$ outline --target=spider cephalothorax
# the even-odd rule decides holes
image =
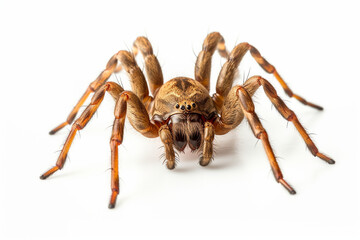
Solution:
[[[175,148],[181,152],[188,145],[192,151],[198,149],[203,145],[204,137],[204,125],[206,121],[212,121],[215,115],[217,115],[215,106],[206,88],[197,81],[183,77],[179,77],[169,81],[160,88],[154,99],[154,104],[150,113],[154,122],[158,125],[162,125],[166,124],[170,130]]]
[[[204,41],[202,50],[198,55],[195,67],[195,79],[184,77],[178,77],[164,83],[161,67],[153,52],[150,42],[144,37],[138,37],[134,43],[132,52],[120,51],[110,58],[105,70],[89,86],[66,120],[49,133],[53,134],[68,124],[72,123],[80,108],[90,94],[94,93],[90,104],[73,124],[71,130],[57,161],[56,165],[42,175],[40,179],[45,179],[64,166],[69,149],[77,131],[85,127],[101,103],[106,92],[110,93],[116,102],[114,114],[115,118],[110,142],[111,150],[111,186],[112,194],[110,199],[109,208],[114,208],[119,189],[118,162],[118,146],[122,143],[124,126],[126,116],[133,127],[145,136],[151,138],[160,137],[165,149],[166,166],[170,169],[175,169],[175,149],[182,152],[188,145],[192,151],[197,150],[201,152],[200,165],[204,166],[208,165],[213,157],[213,144],[214,136],[225,134],[238,126],[242,121],[246,117],[256,138],[261,139],[276,181],[282,184],[291,194],[295,194],[295,190],[285,181],[274,154],[266,132],[255,112],[255,108],[251,98],[257,89],[261,86],[269,99],[285,119],[292,122],[302,137],[312,154],[331,164],[336,162],[319,151],[299,121],[295,113],[286,106],[270,83],[260,76],[252,76],[242,85],[233,86],[234,77],[243,56],[249,51],[258,64],[268,73],[273,74],[279,82],[289,97],[293,97],[304,104],[322,111],[322,107],[307,101],[298,95],[292,92],[273,66],[263,58],[257,49],[248,43],[239,43],[230,53],[226,50],[223,37],[216,32],[209,34]],[[216,93],[211,97],[209,93],[210,85],[211,59],[216,49],[227,60],[223,66],[219,75],[216,86]],[[113,82],[107,82],[110,76],[123,68],[129,75],[132,91],[126,91],[119,85]],[[143,73],[134,59],[139,50],[144,57],[149,89]]]

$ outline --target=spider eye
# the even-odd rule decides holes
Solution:
[[[178,105],[177,103],[175,107],[178,109],[180,107],[179,103]]]
[[[195,108],[196,106],[196,104],[194,103],[192,103],[192,107]]]

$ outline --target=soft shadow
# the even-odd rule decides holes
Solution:
[[[171,170],[172,172],[177,173],[183,173],[188,172],[193,170],[194,169],[190,167],[186,167],[177,165],[177,167],[175,169]]]
[[[216,136],[215,140],[214,141],[214,154],[216,158],[216,156],[220,156],[235,155],[239,150],[239,139],[237,135],[239,131],[234,131],[222,136]]]
[[[117,198],[115,206],[113,209],[108,209],[111,211],[115,211],[120,209],[124,204],[124,202],[126,202],[128,198],[129,200],[129,196],[122,197],[121,194],[121,189],[120,192]]]
[[[229,168],[234,166],[238,164],[239,163],[235,161],[237,160],[233,158],[232,159],[228,158],[230,159],[221,159],[221,161],[216,161],[211,162],[208,166],[204,167],[208,169],[213,169],[215,170]]]

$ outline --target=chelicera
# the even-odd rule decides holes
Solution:
[[[304,104],[319,110],[323,108],[306,100],[293,92],[284,81],[273,66],[263,58],[257,49],[248,43],[240,43],[228,54],[223,37],[217,31],[207,35],[197,59],[195,67],[195,78],[179,77],[170,80],[164,83],[161,68],[148,39],[144,37],[138,37],[133,44],[133,51],[120,51],[110,58],[105,69],[89,86],[64,123],[52,130],[49,134],[53,134],[65,126],[72,123],[80,108],[90,94],[94,92],[91,102],[73,124],[55,166],[39,177],[45,179],[64,166],[69,149],[77,131],[84,128],[100,105],[106,92],[110,93],[116,102],[114,114],[115,116],[110,143],[111,149],[111,195],[109,208],[114,208],[119,190],[118,159],[118,146],[122,143],[124,126],[126,116],[133,127],[147,138],[160,138],[165,148],[166,167],[173,170],[176,166],[175,150],[182,152],[187,145],[192,150],[201,151],[200,166],[207,166],[213,158],[213,141],[215,135],[223,135],[236,128],[245,117],[249,123],[256,138],[260,139],[263,145],[276,181],[285,187],[291,194],[295,194],[295,190],[285,181],[269,141],[267,133],[263,127],[255,111],[252,97],[257,89],[262,86],[267,96],[282,116],[288,121],[293,123],[313,155],[318,157],[330,164],[335,164],[334,160],[319,152],[317,148],[299,121],[294,112],[287,107],[274,88],[268,81],[260,76],[249,77],[243,85],[233,86],[234,76],[245,53],[249,51],[258,64],[268,73],[273,74],[289,97],[293,97]],[[211,59],[216,49],[226,60],[219,75],[216,86],[216,92],[213,96],[209,95],[211,64]],[[106,82],[112,74],[118,72],[123,69],[128,73],[132,91],[126,91],[116,82]],[[143,73],[136,62],[135,57],[140,50],[144,58],[148,84]],[[149,94],[148,83],[151,94]]]

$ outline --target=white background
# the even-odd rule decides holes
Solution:
[[[359,8],[354,1],[302,1],[297,3],[288,1],[250,1],[175,1],[103,1],[96,3],[89,1],[2,1],[0,5],[0,79],[1,83],[0,182],[0,239],[99,239],[103,236],[125,239],[140,237],[148,239],[241,239],[340,239],[359,239],[359,156],[356,152],[359,145],[359,87]],[[145,139],[127,123],[124,143],[119,147],[120,161],[121,192],[115,209],[107,209],[110,192],[110,154],[109,141],[113,119],[113,100],[107,96],[93,120],[76,138],[69,154],[70,158],[64,168],[45,181],[39,179],[40,175],[54,165],[62,145],[69,131],[69,126],[52,137],[47,132],[66,119],[67,115],[89,84],[103,70],[108,59],[120,49],[130,49],[136,36],[147,35],[162,66],[165,79],[181,76],[193,77],[194,62],[206,35],[213,31],[220,31],[225,38],[228,49],[243,41],[251,43],[275,66],[294,92],[325,107],[323,112],[309,108],[286,96],[274,77],[264,72],[247,53],[241,66],[239,83],[248,75],[260,74],[272,82],[289,107],[295,111],[321,151],[333,157],[337,162],[331,166],[312,156],[291,123],[287,124],[272,106],[261,89],[255,96],[256,109],[268,133],[286,180],[298,191],[293,197],[275,181],[261,143],[255,139],[246,121],[230,134],[215,138],[216,150],[215,161],[205,168],[199,166],[197,154],[182,154],[177,169],[168,171],[159,156],[163,153],[160,139]],[[212,91],[223,60],[216,53],[213,58]],[[126,87],[129,82],[124,74],[117,75]],[[143,67],[141,56],[138,64]],[[110,80],[117,81],[113,75]]]

